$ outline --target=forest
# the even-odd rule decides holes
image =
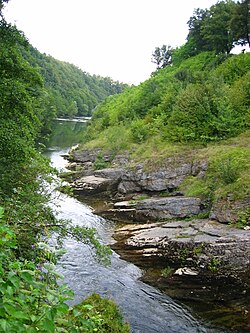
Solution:
[[[66,63],[55,59],[51,56],[47,55],[41,53],[30,45],[26,48],[21,48],[20,50],[23,58],[33,67],[38,68],[43,80],[49,106],[55,112],[58,117],[91,116],[93,109],[108,96],[121,92],[127,85],[113,80],[108,77],[104,77],[93,75],[83,71],[72,64]]]
[[[216,169],[217,173],[227,171],[229,178],[234,171],[237,175],[224,182],[223,192],[216,189],[218,197],[232,193],[241,198],[249,197],[250,180],[248,171],[249,157],[246,143],[249,139],[250,113],[250,53],[246,52],[236,55],[230,53],[234,45],[241,45],[249,49],[249,33],[250,29],[249,0],[235,1],[221,1],[207,10],[196,9],[188,22],[189,31],[186,43],[177,49],[164,45],[155,49],[152,56],[157,68],[150,78],[138,86],[131,87],[108,78],[92,76],[73,65],[59,61],[39,52],[30,45],[24,34],[3,19],[2,9],[10,1],[0,0],[0,7],[0,180],[0,294],[0,331],[9,333],[24,332],[109,332],[129,332],[129,326],[123,323],[120,313],[111,301],[99,299],[96,295],[73,309],[64,302],[73,298],[72,291],[65,285],[58,286],[57,281],[60,277],[54,270],[57,259],[62,254],[60,246],[63,238],[69,235],[91,246],[100,260],[107,262],[110,250],[99,243],[95,236],[94,230],[75,227],[67,221],[57,221],[48,205],[51,198],[46,186],[53,181],[53,170],[41,153],[39,144],[50,132],[51,121],[56,117],[92,116],[91,122],[83,136],[85,147],[97,147],[112,150],[115,154],[125,150],[138,157],[145,159],[157,153],[157,158],[174,150],[181,150],[188,146],[205,149],[233,142],[235,149],[224,150],[224,157],[227,162],[223,170]],[[201,184],[189,184],[189,190],[203,195],[211,186],[213,168],[210,177]],[[58,245],[54,250],[41,240],[53,233],[57,234]],[[214,166],[218,156],[214,153]],[[110,313],[102,312],[105,307]]]

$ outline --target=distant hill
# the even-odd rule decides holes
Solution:
[[[23,56],[33,67],[37,67],[44,80],[45,87],[47,92],[47,99],[50,105],[55,111],[57,116],[63,117],[82,116],[91,116],[93,109],[108,96],[122,92],[127,85],[113,80],[108,77],[104,77],[93,75],[83,71],[74,65],[69,63],[57,60],[51,56],[41,53],[36,49],[30,45],[28,49],[23,47],[22,52]]]

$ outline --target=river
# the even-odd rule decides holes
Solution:
[[[222,332],[215,328],[210,327],[205,323],[200,320],[194,318],[189,310],[178,304],[155,288],[144,283],[139,280],[142,274],[141,270],[134,265],[123,260],[114,252],[112,253],[110,266],[106,267],[98,263],[89,247],[78,243],[71,239],[67,239],[64,246],[67,252],[61,259],[58,265],[58,271],[63,274],[65,278],[64,282],[68,284],[75,293],[75,298],[72,304],[76,304],[92,293],[96,292],[105,297],[111,298],[118,304],[125,319],[130,324],[132,333],[217,333]],[[92,213],[92,209],[86,204],[64,194],[55,195],[54,210],[57,215],[58,213],[58,218],[71,219],[74,224],[95,228],[102,242],[106,244],[111,244],[114,242],[112,235],[115,228],[115,223],[111,221],[104,219]],[[58,169],[65,170],[65,164],[66,162],[62,156],[68,152],[69,148],[80,140],[80,134],[84,129],[85,124],[78,122],[64,122],[61,120],[56,123],[53,136],[50,142],[50,146],[46,154],[51,159],[51,163]]]

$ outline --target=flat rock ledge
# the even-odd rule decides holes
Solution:
[[[78,193],[85,195],[97,195],[101,193],[112,192],[115,187],[117,186],[116,184],[116,180],[108,178],[105,178],[101,176],[89,175],[90,176],[85,176],[75,180],[71,185],[71,186],[77,194]]]
[[[139,263],[147,262],[152,259],[154,263],[158,261],[166,265],[174,265],[180,267],[191,267],[199,270],[222,271],[226,272],[249,271],[250,265],[250,231],[237,229],[230,227],[208,219],[199,219],[190,221],[179,221],[145,224],[130,224],[118,229],[115,233],[115,238],[117,243],[112,246],[126,259]]]
[[[114,219],[119,220],[139,222],[147,222],[165,220],[169,220],[179,218],[184,218],[191,217],[197,215],[201,213],[201,201],[199,198],[189,197],[167,197],[163,198],[157,197],[152,197],[147,199],[136,201],[126,201],[118,202],[114,203],[113,207],[101,210],[95,212],[105,217]]]

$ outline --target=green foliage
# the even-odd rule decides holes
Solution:
[[[50,56],[41,53],[30,45],[28,49],[21,49],[23,57],[34,67],[38,68],[44,80],[47,97],[47,102],[51,108],[55,110],[57,116],[70,118],[76,115],[79,116],[90,116],[94,108],[109,95],[113,95],[122,92],[127,85],[113,80],[108,77],[92,76],[88,73],[84,72],[77,67],[71,64],[57,60]]]
[[[204,51],[215,51],[216,54],[225,53],[229,54],[235,43],[243,45],[249,42],[249,2],[248,0],[236,3],[231,0],[227,0],[225,1],[220,1],[208,9],[196,9],[193,15],[188,22],[189,28],[188,40],[185,46],[185,52],[181,52],[185,59],[189,57]]]
[[[165,278],[167,278],[173,275],[174,269],[168,266],[169,267],[164,268],[161,272],[161,276]]]
[[[128,324],[124,324],[122,317],[118,308],[113,301],[107,299],[103,299],[97,294],[93,294],[92,296],[88,297],[85,301],[78,305],[73,308],[68,317],[68,320],[72,320],[77,333],[80,332],[86,332],[93,333],[91,332],[109,333],[129,333],[130,329]]]
[[[87,129],[83,142],[101,143],[103,148],[109,149],[116,139],[119,143],[122,137],[122,143],[117,144],[116,150],[122,147],[134,147],[134,144],[142,144],[152,136],[166,142],[187,143],[197,142],[205,144],[235,136],[247,130],[250,124],[249,88],[250,54],[242,54],[231,56],[218,56],[213,52],[204,52],[195,56],[158,71],[148,80],[137,87],[128,88],[124,93],[110,97],[96,109],[91,122]]]
[[[245,210],[239,211],[237,215],[238,215],[238,218],[236,222],[232,225],[235,226],[241,229],[250,228],[250,208],[248,208]]]
[[[37,71],[27,64],[22,58],[18,48],[19,45],[25,46],[27,43],[23,35],[15,28],[8,24],[3,20],[0,21],[0,71],[1,75],[0,90],[1,97],[0,110],[0,191],[8,192],[12,192],[14,188],[18,186],[18,182],[22,181],[22,176],[21,172],[17,174],[17,170],[25,168],[26,162],[31,164],[34,157],[34,144],[41,128],[40,115],[40,111],[33,99],[40,97],[42,90],[42,81]]]
[[[221,262],[219,258],[213,257],[210,261],[208,265],[208,269],[213,272],[217,272],[220,268],[221,264]]]
[[[184,191],[185,195],[190,196],[201,197],[205,209],[207,213],[212,204],[222,200],[226,202],[242,201],[249,200],[250,194],[250,177],[249,173],[250,159],[249,148],[245,146],[243,136],[240,136],[231,142],[226,141],[218,146],[214,145],[211,145],[206,148],[201,149],[197,158],[200,160],[207,160],[208,165],[206,172],[203,176],[193,176],[187,177],[181,185],[180,190]],[[240,226],[241,224],[240,220],[245,221],[242,225],[247,222],[249,212],[240,208],[240,205],[238,211],[239,216],[238,221]],[[249,135],[247,136],[249,141]]]
[[[237,181],[241,175],[242,171],[246,170],[248,165],[247,161],[249,160],[248,155],[248,151],[241,149],[235,149],[230,151],[224,152],[220,152],[219,156],[215,156],[211,162],[209,171],[213,176],[213,180],[217,183],[219,182],[225,185],[231,184]]]
[[[232,18],[230,24],[230,28],[232,31],[234,42],[239,45],[244,45],[248,44],[249,48],[250,46],[250,29],[249,8],[249,4],[250,6],[249,0],[243,0],[240,2],[238,1],[235,7]]]
[[[214,5],[210,7],[208,15],[204,19],[204,21],[201,29],[203,38],[207,43],[210,50],[214,50],[217,54],[221,53],[225,53],[229,54],[233,46],[233,37],[230,29],[230,25],[233,14],[235,10],[236,6],[235,2],[231,0],[221,1]]]
[[[155,50],[152,55],[152,62],[156,64],[157,65],[157,69],[164,68],[172,64],[172,56],[174,52],[174,50],[169,44],[168,46],[164,45],[161,48],[157,47],[156,46]]]
[[[104,160],[103,156],[100,154],[99,154],[96,159],[94,163],[94,169],[97,170],[103,169],[108,167],[108,162]]]
[[[149,124],[145,123],[145,121],[141,119],[136,119],[138,120],[134,120],[131,124],[131,133],[133,142],[140,143],[146,140],[150,133],[149,132]]]

